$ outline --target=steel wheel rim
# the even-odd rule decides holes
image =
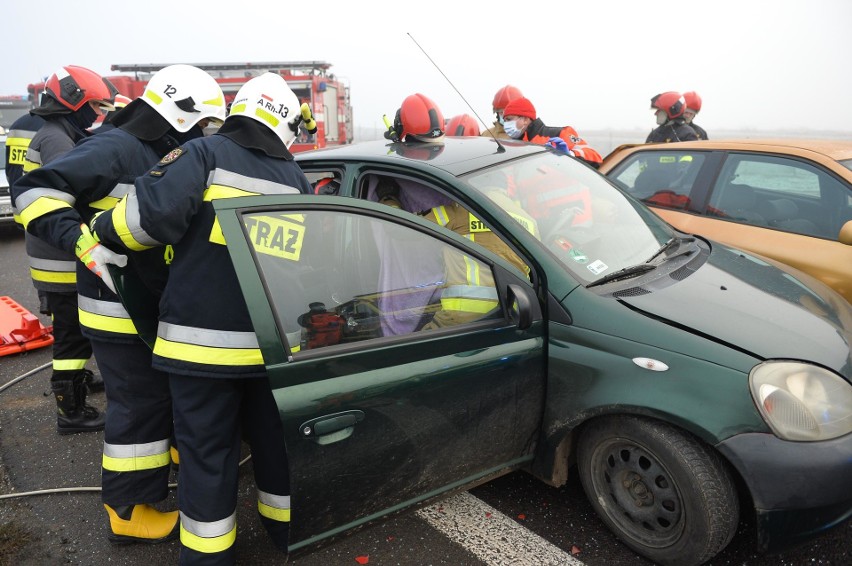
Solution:
[[[663,548],[674,544],[682,535],[684,528],[683,499],[670,472],[650,450],[635,443],[620,439],[603,443],[594,450],[591,466],[591,477],[595,491],[603,501],[602,505],[608,517],[628,536],[645,546]]]

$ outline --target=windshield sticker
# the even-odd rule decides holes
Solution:
[[[603,261],[597,260],[586,266],[588,267],[586,268],[594,274],[594,275],[598,275],[608,269],[608,267]]]

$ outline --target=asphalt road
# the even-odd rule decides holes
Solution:
[[[316,550],[290,558],[288,563],[303,566],[354,565],[358,564],[418,566],[578,564],[595,566],[651,564],[620,544],[595,515],[585,499],[576,476],[559,489],[547,486],[519,471],[469,491],[476,499],[454,497],[444,504],[400,515],[336,540]],[[95,433],[60,436],[55,433],[54,401],[49,392],[49,369],[41,370],[0,392],[0,495],[41,492],[27,496],[0,500],[0,566],[72,564],[77,565],[101,565],[176,564],[180,545],[175,541],[160,545],[112,546],[106,540],[107,521],[98,492],[103,434]],[[745,516],[732,543],[710,565],[783,566],[852,564],[852,521],[803,546],[780,555],[760,556],[753,552],[755,537],[751,521]],[[257,518],[251,459],[241,469],[239,493],[237,552],[239,564],[282,564],[286,561],[269,542]],[[22,234],[14,229],[0,229],[0,296],[7,295],[32,312],[37,313],[37,298],[27,276]],[[50,363],[50,347],[0,358],[0,389],[15,378]],[[489,528],[499,514],[516,531],[487,530],[477,539],[469,535],[480,526]],[[528,535],[555,549],[557,554],[545,556],[538,546],[516,537]],[[439,530],[435,518],[452,518],[462,520]],[[105,401],[103,392],[91,396],[91,403],[103,408]],[[88,488],[92,490],[40,493],[46,489]],[[466,506],[471,501],[489,505],[493,512]],[[161,508],[176,508],[174,492]]]

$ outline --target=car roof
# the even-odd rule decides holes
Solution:
[[[404,164],[416,168],[435,167],[457,176],[502,162],[510,159],[545,151],[545,146],[512,140],[500,140],[484,137],[444,137],[442,151],[431,151],[436,144],[427,142],[395,143],[384,140],[361,142],[349,145],[297,153],[296,160],[301,163],[320,162],[324,161],[365,162],[396,165]]]
[[[819,154],[835,161],[852,159],[852,141],[837,139],[777,138],[751,138],[747,139],[720,139],[670,143],[664,144],[647,144],[625,145],[615,149],[610,155],[614,155],[624,149],[634,150],[638,148],[645,149],[688,150],[732,150],[777,152],[803,156],[809,153]]]

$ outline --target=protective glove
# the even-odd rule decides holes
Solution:
[[[75,246],[75,252],[77,256],[86,266],[91,271],[101,278],[110,290],[115,293],[116,289],[111,276],[107,268],[107,264],[112,264],[124,267],[127,262],[127,256],[113,252],[99,243],[86,224],[81,224],[81,235],[78,239]]]
[[[569,149],[566,142],[562,138],[558,137],[553,137],[548,139],[547,144],[562,152],[568,153],[573,156],[574,154]]]
[[[307,130],[310,134],[316,133],[317,129],[317,124],[312,114],[312,111],[307,103],[302,103],[300,107],[301,117],[304,123]]]

